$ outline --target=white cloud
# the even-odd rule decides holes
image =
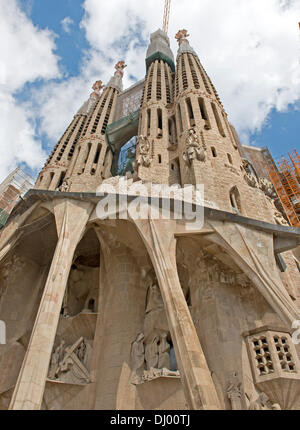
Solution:
[[[62,27],[64,31],[64,32],[69,33],[71,32],[71,28],[74,23],[74,21],[69,17],[65,17],[61,22]]]
[[[34,169],[40,166],[45,156],[40,142],[35,136],[35,125],[28,105],[18,102],[15,94],[22,89],[26,83],[44,79],[48,79],[59,76],[58,59],[53,52],[55,48],[54,35],[48,30],[41,30],[35,27],[32,23],[20,9],[16,0],[12,0],[8,2],[0,1],[0,38],[2,42],[0,46],[0,150],[1,154],[0,163],[0,182],[19,163],[25,162],[30,168]]]
[[[188,28],[190,35],[190,42],[198,54],[203,64],[218,90],[230,119],[237,128],[246,142],[249,132],[261,129],[273,107],[282,112],[300,98],[299,37],[298,22],[300,14],[300,0],[213,0],[191,0],[183,2],[173,0],[171,7],[169,34],[173,51],[176,56],[177,46],[174,35],[181,28]],[[164,4],[163,0],[113,0],[109,1],[85,0],[83,5],[85,10],[85,15],[81,24],[91,48],[82,65],[82,73],[76,78],[72,78],[67,82],[51,85],[43,90],[41,112],[43,119],[43,130],[53,137],[58,137],[63,131],[80,105],[88,96],[89,88],[93,81],[100,78],[106,82],[113,71],[113,65],[116,60],[124,59],[128,65],[124,79],[125,88],[133,83],[128,75],[133,75],[137,81],[145,75],[145,55],[150,33],[161,27]]]

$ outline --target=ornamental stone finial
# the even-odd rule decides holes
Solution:
[[[115,74],[121,77],[123,77],[124,73],[124,70],[127,66],[124,61],[123,62],[122,60],[118,62],[115,66],[116,71]]]
[[[187,40],[187,37],[191,36],[189,35],[187,30],[183,29],[184,30],[179,30],[176,35],[175,37],[177,40],[179,44],[180,46],[181,44],[184,40]]]
[[[95,82],[92,88],[95,92],[99,93],[100,91],[104,86],[101,80],[99,80]]]
[[[100,96],[100,92],[103,87],[104,89],[104,86],[101,80],[97,80],[99,81],[96,81],[92,87],[92,89],[95,91],[90,95],[92,96],[100,97],[98,96]]]

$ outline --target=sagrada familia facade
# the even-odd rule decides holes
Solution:
[[[6,343],[0,346],[0,409],[23,410],[39,410],[88,409],[92,410],[153,409],[159,410],[208,409],[243,410],[300,409],[300,351],[295,331],[300,325],[300,274],[292,252],[300,243],[300,229],[291,228],[275,202],[274,190],[261,169],[247,157],[213,84],[189,42],[186,29],[177,33],[179,48],[175,62],[167,34],[159,30],[152,34],[146,57],[146,78],[123,92],[122,79],[126,65],[123,61],[117,62],[115,74],[107,84],[97,81],[89,98],[80,109],[55,147],[38,177],[36,184],[15,207],[5,227],[0,230],[0,319],[6,324]],[[170,198],[161,195],[154,199],[156,214],[162,214],[166,203],[170,204],[170,217],[133,217],[124,201],[134,204],[136,196],[132,190],[141,186],[150,192],[139,205],[149,213],[153,205],[151,190],[153,185],[173,188]],[[203,213],[203,222],[176,215],[185,202],[192,211]],[[106,218],[99,217],[98,204],[122,196]],[[204,184],[204,200],[191,198],[187,203],[182,195],[184,188],[196,192],[198,184]],[[129,142],[131,146],[121,166],[120,161]],[[99,185],[109,191],[100,195]],[[125,179],[130,188],[123,189]]]

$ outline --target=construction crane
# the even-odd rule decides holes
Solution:
[[[166,33],[168,33],[169,20],[170,12],[170,6],[171,0],[165,0],[164,18],[163,19],[163,31]]]

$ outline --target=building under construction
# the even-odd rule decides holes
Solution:
[[[288,158],[283,156],[277,163],[277,166],[270,162],[266,167],[268,173],[283,207],[292,227],[300,227],[300,157],[295,149],[293,152],[288,154]]]
[[[24,195],[29,189],[33,187],[33,180],[31,176],[24,172],[21,168],[16,168],[0,185],[0,229],[5,225],[9,215],[18,201],[19,197]]]

